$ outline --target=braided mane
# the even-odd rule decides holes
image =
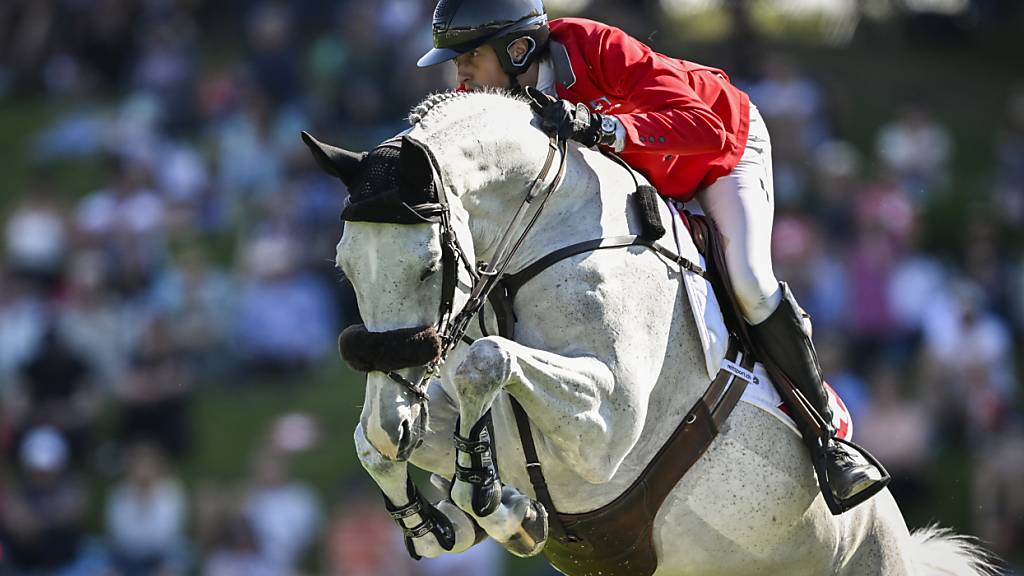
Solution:
[[[464,98],[470,93],[450,91],[451,92],[441,92],[428,95],[427,98],[413,108],[410,112],[408,119],[411,126],[415,126],[424,120],[424,118],[442,104],[448,102]]]
[[[433,93],[428,96],[411,110],[408,119],[411,126],[415,126],[423,122],[438,109],[444,108],[447,104],[468,99],[485,94],[501,96],[513,100],[528,102],[525,98],[514,94],[506,89],[492,88],[486,88],[482,91],[468,92],[458,92],[454,91]]]

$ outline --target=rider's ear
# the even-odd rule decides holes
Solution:
[[[363,160],[367,154],[353,152],[318,141],[307,132],[303,131],[301,135],[303,142],[307,145],[320,168],[329,174],[338,178],[349,188],[354,184]]]
[[[423,145],[407,137],[402,137],[402,143],[400,161],[400,197],[408,203],[414,204],[437,201],[433,189],[433,171],[431,162],[427,151]]]

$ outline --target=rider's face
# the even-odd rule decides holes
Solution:
[[[455,63],[457,67],[457,80],[459,85],[464,86],[466,90],[479,90],[486,87],[499,88],[509,88],[509,78],[501,66],[496,53],[490,45],[483,45],[476,49],[461,55],[455,58]]]

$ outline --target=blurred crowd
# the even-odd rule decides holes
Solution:
[[[290,471],[300,423],[282,416],[251,456],[250,472],[236,487],[186,486],[183,470],[194,450],[191,407],[205,383],[245,381],[250,375],[300,376],[331,356],[335,334],[358,313],[332,267],[344,189],[317,172],[297,135],[304,129],[354,149],[366,149],[403,128],[408,109],[430,91],[446,89],[448,69],[415,70],[415,60],[429,45],[430,3],[418,0],[349,1],[305,0],[300,11],[283,2],[172,0],[12,0],[0,3],[0,99],[47,98],[65,112],[33,137],[26,159],[33,171],[25,190],[5,191],[0,259],[0,445],[4,464],[0,487],[0,574],[278,576],[308,569],[314,548],[320,572],[340,576],[502,574],[503,554],[491,544],[463,557],[414,564],[365,479],[330,499]],[[947,452],[967,454],[972,514],[968,528],[1005,555],[1024,548],[1024,450],[1017,361],[1024,324],[1024,264],[1011,249],[1010,233],[1024,225],[1024,83],[1005,95],[986,190],[955,190],[958,145],[925,100],[894,107],[870,150],[845,141],[833,118],[835,94],[784,54],[769,54],[737,82],[748,91],[773,133],[776,193],[775,266],[812,315],[824,370],[853,413],[857,438],[889,467],[900,506],[926,516]],[[956,221],[957,253],[934,251],[933,207],[952,195],[972,198]],[[93,186],[69,189],[64,170],[76,170]],[[109,433],[99,434],[103,414],[113,415]]]

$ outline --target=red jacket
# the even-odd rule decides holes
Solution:
[[[594,111],[614,115],[624,125],[627,137],[620,157],[648,178],[662,195],[687,200],[735,167],[745,149],[749,126],[749,97],[732,85],[724,71],[659,54],[617,28],[585,19],[565,18],[550,21],[552,62],[555,69],[557,96],[575,103],[582,102]]]

